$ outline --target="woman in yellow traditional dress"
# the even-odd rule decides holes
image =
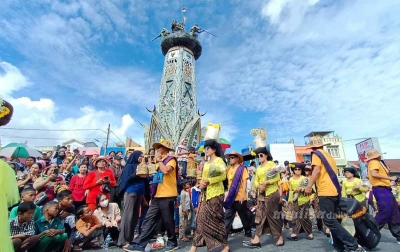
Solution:
[[[10,238],[10,231],[8,217],[8,208],[18,203],[19,201],[19,193],[16,179],[15,172],[7,163],[0,159],[0,185],[2,186],[2,190],[0,190],[0,252],[14,252],[14,247],[12,241]],[[0,98],[0,126],[6,125],[11,119],[13,112],[13,108],[11,104],[5,101]]]
[[[369,188],[363,185],[363,183],[356,172],[355,168],[351,167],[349,167],[344,169],[344,171],[346,179],[343,180],[342,185],[342,197],[353,198],[357,200],[359,202],[364,206],[366,206],[366,198],[365,193],[369,191],[368,190]]]
[[[294,241],[298,241],[297,235],[303,230],[307,235],[307,239],[313,240],[312,227],[312,223],[309,216],[310,200],[308,196],[303,193],[305,186],[309,183],[305,183],[308,179],[305,175],[305,164],[301,163],[295,163],[291,164],[294,175],[290,178],[289,183],[290,184],[289,197],[288,202],[293,204],[292,218],[293,226],[291,235],[286,238],[289,240]]]

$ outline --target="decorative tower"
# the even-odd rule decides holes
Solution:
[[[200,43],[197,39],[197,33],[204,31],[195,24],[191,29],[189,34],[185,30],[185,22],[178,23],[174,20],[172,23],[172,34],[164,28],[159,35],[155,39],[162,36],[161,47],[162,52],[165,57],[158,102],[158,106],[151,110],[147,109],[152,115],[150,126],[143,125],[145,136],[145,145],[147,150],[151,147],[154,142],[158,142],[162,138],[170,140],[177,146],[183,138],[188,139],[188,146],[197,146],[200,140],[201,130],[201,125],[200,118],[205,114],[201,114],[197,108],[196,88],[195,62],[201,55],[202,51],[202,47]]]

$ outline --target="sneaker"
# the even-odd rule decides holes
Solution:
[[[164,250],[162,251],[167,252],[172,252],[180,248],[178,247],[180,246],[166,246]]]
[[[126,251],[131,252],[143,252],[145,251],[145,247],[143,247],[137,244],[132,244],[127,247],[128,248],[122,248]]]

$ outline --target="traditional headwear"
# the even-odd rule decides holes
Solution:
[[[13,113],[13,106],[8,102],[4,100],[0,97],[0,126],[4,126],[8,124],[10,121],[12,117]]]
[[[319,136],[315,136],[311,137],[311,139],[309,145],[308,143],[308,147],[307,149],[315,148],[319,148],[325,146],[331,145],[331,143],[328,143],[324,144],[323,142],[323,138]]]
[[[173,144],[172,142],[168,140],[160,139],[160,140],[158,143],[154,143],[152,147],[156,150],[161,147],[165,147],[166,148],[170,151],[176,151],[173,148]]]
[[[372,149],[368,151],[367,151],[365,155],[366,157],[365,161],[367,162],[373,159],[376,159],[381,157],[381,155],[376,149]]]
[[[104,160],[105,161],[107,166],[108,166],[110,162],[109,161],[105,156],[99,156],[98,158],[93,161],[92,162],[92,167],[97,167],[97,163],[101,160]]]
[[[239,163],[242,163],[244,161],[243,156],[236,151],[231,151],[231,153],[225,155],[225,158],[229,160],[230,155],[231,156],[235,156],[239,158]]]
[[[218,141],[219,139],[219,133],[221,129],[221,125],[219,124],[208,123],[207,127],[206,125],[206,130],[204,138],[204,141],[210,140],[214,140]]]
[[[290,163],[289,166],[292,170],[293,172],[295,168],[300,168],[301,170],[301,175],[305,175],[305,171],[306,165],[305,163],[300,163],[296,162],[294,163]]]
[[[267,144],[267,134],[264,128],[259,128],[261,129],[252,129],[250,132],[251,134],[255,136],[254,143],[256,148],[254,152],[257,154],[262,153],[268,154],[270,154],[269,152],[266,148]],[[268,153],[266,152],[268,151]],[[271,155],[267,155],[269,156]]]

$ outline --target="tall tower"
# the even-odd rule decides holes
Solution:
[[[152,110],[147,109],[152,115],[150,126],[143,125],[145,133],[145,145],[147,150],[151,147],[153,143],[157,142],[162,138],[170,140],[177,146],[183,138],[187,138],[189,146],[195,146],[200,142],[201,128],[200,118],[202,116],[197,108],[196,91],[196,81],[195,62],[201,55],[202,51],[202,47],[200,43],[197,39],[197,33],[198,29],[197,25],[193,26],[189,34],[185,30],[185,24],[172,21],[172,34],[164,28],[158,37],[162,37],[161,46],[162,53],[165,57],[158,102],[157,106]]]

